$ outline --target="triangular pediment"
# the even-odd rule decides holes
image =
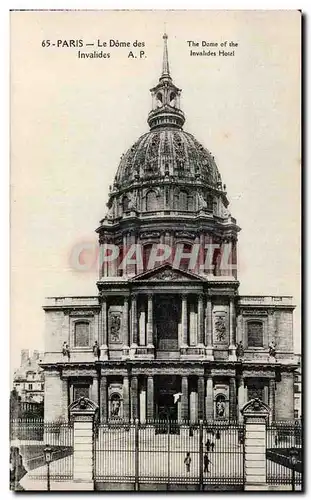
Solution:
[[[149,271],[144,272],[134,277],[131,281],[173,281],[171,282],[178,281],[206,281],[205,279],[191,272],[174,268],[169,264],[165,264]]]

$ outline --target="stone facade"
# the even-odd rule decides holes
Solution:
[[[262,296],[240,296],[237,275],[237,237],[240,229],[228,209],[227,193],[213,156],[190,134],[182,130],[186,118],[180,108],[180,90],[174,84],[170,75],[167,53],[167,36],[164,36],[163,70],[157,86],[152,89],[152,109],[148,116],[150,131],[142,136],[122,157],[108,200],[108,212],[97,229],[101,257],[97,297],[58,297],[47,299],[44,308],[46,315],[46,350],[43,365],[46,374],[45,419],[68,418],[68,406],[82,396],[98,404],[100,421],[138,418],[142,421],[161,417],[169,411],[171,418],[190,420],[207,419],[240,419],[240,410],[250,399],[259,398],[272,409],[272,419],[293,419],[293,373],[294,369],[292,313],[294,308],[290,297]],[[210,260],[206,257],[211,247],[214,251]],[[228,266],[221,265],[226,252]]]
[[[39,366],[40,358],[44,355],[35,350],[30,356],[28,348],[21,351],[21,366],[14,372],[13,379],[13,387],[21,398],[21,402],[41,403],[43,401],[44,393],[44,374],[43,369]]]

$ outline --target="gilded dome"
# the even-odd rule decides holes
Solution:
[[[221,178],[217,167],[214,158],[209,151],[196,140],[194,136],[180,129],[168,127],[153,130],[141,136],[127,152],[122,157],[115,179],[115,187],[125,187],[137,181],[142,182],[167,176],[171,178],[180,178],[186,180],[199,180],[205,184],[217,189],[221,182]]]

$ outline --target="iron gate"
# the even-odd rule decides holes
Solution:
[[[283,422],[274,422],[266,426],[267,440],[266,463],[267,479],[267,483],[276,485],[287,484],[292,484],[293,486],[302,484],[302,428],[301,423],[299,420],[292,422],[287,421]],[[296,457],[296,464],[292,463],[291,455],[294,450]]]
[[[132,484],[135,489],[139,489],[142,485],[153,484],[166,485],[167,489],[174,489],[174,485],[191,485],[202,490],[211,488],[224,489],[243,489],[244,481],[244,425],[234,422],[217,421],[196,423],[168,421],[160,420],[146,423],[132,422],[127,424],[119,422],[102,424],[95,427],[94,434],[94,480],[98,483],[125,483]]]

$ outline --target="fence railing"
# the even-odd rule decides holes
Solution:
[[[94,479],[99,482],[132,483],[138,484],[151,483],[180,484],[196,484],[203,490],[209,485],[216,485],[220,487],[238,486],[242,488],[244,480],[244,470],[243,459],[244,425],[234,422],[204,422],[196,423],[159,420],[142,424],[137,421],[128,424],[114,423],[101,424],[94,428]]]
[[[16,454],[21,456],[23,461],[23,465],[29,473],[29,479],[40,480],[46,479],[47,475],[47,468],[44,454],[44,450],[48,444],[52,449],[52,461],[50,465],[50,478],[57,481],[68,480],[72,478],[73,474],[73,425],[69,422],[45,422],[39,419],[16,419],[11,421],[10,429],[11,449]]]
[[[267,446],[266,456],[267,472],[267,482],[271,484],[295,484],[300,485],[302,482],[302,429],[301,422],[297,420],[293,422],[273,422],[266,426]],[[293,465],[291,455],[293,449],[296,453],[296,463]]]

